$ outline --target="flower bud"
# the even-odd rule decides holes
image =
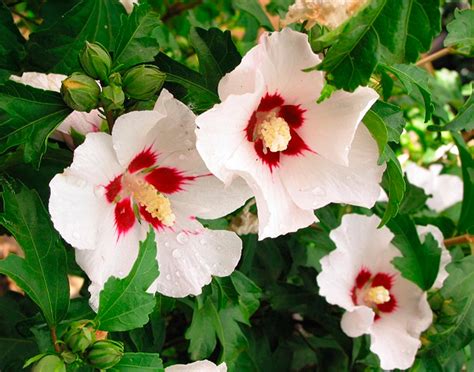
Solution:
[[[106,111],[122,109],[125,100],[125,96],[123,91],[121,87],[117,85],[110,85],[105,87],[104,87],[100,96],[101,98],[101,102],[104,107]]]
[[[120,361],[123,355],[124,350],[123,343],[111,340],[101,340],[95,342],[91,347],[88,352],[86,356],[86,360],[89,364],[95,368],[100,369],[108,369],[112,367]]]
[[[79,57],[81,65],[85,73],[94,79],[99,79],[106,82],[110,73],[112,63],[111,58],[107,50],[101,45],[97,43],[90,43],[86,41],[86,44]]]
[[[61,91],[63,99],[69,107],[77,111],[82,111],[89,112],[98,106],[99,100],[100,88],[95,80],[81,73],[74,73],[62,82]]]
[[[162,86],[165,80],[166,74],[160,71],[157,67],[150,65],[141,65],[132,68],[123,76],[123,88],[128,97],[140,100],[150,100]]]
[[[70,350],[75,353],[81,353],[85,351],[95,340],[95,331],[93,327],[93,323],[88,320],[82,320],[71,324],[66,332],[63,337],[63,340],[69,349]]]
[[[40,359],[40,360],[37,364],[33,366],[32,371],[33,372],[66,372],[66,368],[65,364],[58,356],[54,355],[47,355]]]

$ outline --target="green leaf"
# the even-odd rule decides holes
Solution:
[[[401,272],[402,276],[416,284],[423,290],[429,290],[432,286],[438,274],[440,264],[441,250],[435,238],[430,233],[426,235],[423,242],[420,241],[414,222],[407,215],[399,215],[388,224],[390,229],[395,235],[393,242],[399,249],[404,257],[395,257],[392,262],[397,269]]]
[[[199,297],[195,304],[192,322],[186,333],[186,337],[190,342],[189,352],[195,359],[203,359],[209,356],[214,349],[218,338],[222,349],[221,359],[227,363],[230,370],[232,370],[232,366],[242,353],[250,347],[240,324],[250,324],[250,317],[258,308],[261,289],[241,273],[236,271],[229,277],[215,279],[212,284],[212,294],[205,293]]]
[[[474,9],[468,9],[462,10],[456,9],[454,14],[455,18],[447,26],[448,34],[444,41],[444,45],[447,47],[454,47],[458,53],[471,57],[474,56]]]
[[[33,70],[59,73],[68,75],[81,69],[78,57],[86,41],[93,42],[98,42],[103,45],[109,50],[114,50],[114,41],[119,31],[121,22],[120,16],[125,13],[125,9],[118,1],[100,0],[83,0],[57,20],[57,22],[49,26],[39,27],[38,31],[31,34],[27,43],[29,64]]]
[[[403,114],[402,110],[398,106],[385,102],[379,100],[371,107],[370,111],[374,113],[381,120],[382,120],[387,130],[387,141],[392,142],[399,143],[401,134],[406,123]]]
[[[190,41],[198,56],[199,62],[199,69],[205,80],[206,86],[214,92],[217,92],[217,87],[219,82],[224,75],[234,69],[241,62],[241,57],[235,45],[232,40],[230,31],[222,31],[216,28],[205,30],[201,28],[192,28],[190,34]]]
[[[333,43],[323,61],[317,68],[328,72],[330,82],[338,88],[353,91],[360,85],[367,85],[372,74],[379,63],[391,64],[416,61],[420,53],[429,50],[432,39],[440,32],[440,21],[439,0],[372,0],[369,4],[340,28],[333,31],[328,35],[324,35],[321,39],[326,44]]]
[[[456,133],[452,133],[455,142],[458,148],[461,160],[462,167],[463,181],[464,188],[463,189],[463,198],[460,218],[458,224],[458,232],[463,233],[471,230],[474,226],[474,160],[465,142],[460,134]]]
[[[441,299],[441,305],[437,315],[436,320],[430,330],[426,335],[429,342],[427,346],[431,353],[436,355],[442,361],[450,359],[452,355],[472,341],[474,334],[474,293],[473,295],[474,256],[468,256],[459,261],[451,263],[446,267],[449,275],[440,291]]]
[[[100,294],[99,303],[99,308],[96,320],[99,325],[99,329],[107,331],[125,331],[140,327],[147,323],[149,314],[153,311],[156,301],[154,295],[145,292],[159,275],[158,263],[156,259],[157,251],[154,231],[150,230],[145,241],[140,243],[140,247],[138,256],[128,276],[122,279],[113,277],[109,278]]]
[[[428,128],[433,131],[433,127],[437,130],[442,130],[459,131],[463,130],[467,131],[474,130],[474,90],[468,99],[465,103],[461,108],[455,118],[449,123],[446,126],[438,128],[434,126]]]
[[[124,70],[138,64],[150,62],[154,62],[154,58],[159,52],[159,45],[157,31],[161,24],[158,13],[151,11],[148,5],[135,6],[132,13],[121,27],[116,40],[116,46],[114,56],[114,62],[115,70]]]
[[[388,131],[383,119],[374,111],[371,108],[366,114],[363,119],[363,122],[369,131],[376,142],[379,150],[379,155],[382,155],[387,144],[388,140]]]
[[[425,193],[423,189],[416,186],[410,183],[405,176],[406,191],[403,199],[400,205],[400,213],[405,214],[410,214],[415,212],[422,208],[426,203],[429,197]]]
[[[25,41],[14,23],[10,12],[6,5],[1,2],[0,6],[0,68],[12,72],[18,72],[20,69],[21,63],[26,54],[24,47]]]
[[[20,370],[25,361],[29,358],[39,352],[35,343],[32,339],[26,338],[19,333],[17,329],[18,324],[26,320],[26,316],[21,312],[20,305],[13,297],[8,295],[0,296],[0,327],[0,368],[3,371],[11,371]]]
[[[65,105],[59,93],[41,90],[25,85],[9,81],[4,85],[0,85],[0,154],[13,146],[24,145],[24,160],[29,163],[31,162],[38,166],[42,156],[46,150],[46,142],[48,138],[59,124],[71,113],[71,109]]]
[[[220,101],[216,92],[207,86],[207,83],[201,74],[175,61],[162,52],[155,58],[155,63],[162,71],[166,73],[166,86],[177,98],[192,106],[194,112],[202,112],[207,110]]]
[[[274,31],[273,26],[257,0],[233,0],[232,2],[234,7],[249,14],[253,17],[258,21],[259,25],[263,27],[269,31]]]
[[[405,194],[406,186],[402,170],[398,160],[392,149],[388,146],[386,146],[384,156],[387,161],[387,167],[383,175],[382,182],[382,186],[389,198],[386,209],[382,218],[381,226],[385,225],[391,218],[397,215],[399,208]]]
[[[148,371],[153,372],[157,372],[164,371],[163,364],[159,354],[147,353],[132,353],[127,352],[123,356],[120,362],[110,369],[108,370],[111,372],[144,372]]]
[[[412,96],[420,102],[424,103],[425,109],[425,122],[430,119],[434,110],[434,106],[432,102],[430,90],[428,83],[430,76],[427,71],[414,65],[403,65],[400,64],[392,66],[384,65],[382,67],[396,76],[405,88],[407,92],[407,94]]]
[[[4,186],[2,195],[4,203],[4,211],[0,216],[0,223],[15,237],[25,254],[25,259],[15,255],[10,255],[4,260],[0,262],[0,272],[11,277],[40,308],[47,322],[51,326],[55,325],[66,316],[69,304],[69,286],[67,274],[66,252],[59,236],[52,226],[50,218],[37,193],[28,189],[22,185],[19,192],[15,192],[5,179],[1,181]]]

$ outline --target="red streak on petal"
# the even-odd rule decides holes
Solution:
[[[305,151],[311,151],[310,149],[305,143],[295,130],[291,129],[290,128],[291,137],[286,150],[282,151],[283,154],[289,156],[296,156],[301,154]]]
[[[128,232],[135,224],[135,215],[132,208],[130,199],[126,198],[117,203],[115,207],[115,223],[116,227],[119,237],[124,234]]]
[[[159,219],[154,217],[146,210],[144,206],[140,206],[139,209],[139,211],[144,220],[149,223],[156,229],[164,229],[165,226],[162,223]]]
[[[256,152],[261,161],[269,167],[271,172],[272,171],[274,167],[275,168],[279,166],[280,156],[280,152],[272,152],[267,149],[267,150],[266,154],[263,149],[263,144],[262,140],[258,139],[260,140],[255,141],[254,146]]]
[[[284,99],[277,93],[272,94],[266,93],[261,99],[259,106],[258,105],[257,111],[264,112],[270,111],[284,104]]]
[[[354,286],[353,287],[351,290],[351,298],[354,305],[358,305],[357,296],[357,288],[358,287]]]
[[[301,126],[302,125],[304,121],[304,117],[303,115],[305,111],[304,109],[301,109],[300,105],[283,105],[280,109],[279,114],[278,116],[282,117],[288,124],[289,126],[293,128],[297,128]]]
[[[152,151],[150,147],[141,152],[137,155],[135,157],[130,163],[128,169],[129,173],[134,173],[140,170],[151,167],[151,166],[155,165],[157,158],[157,154]]]
[[[397,301],[393,294],[391,292],[390,295],[390,299],[389,301],[382,304],[378,304],[377,307],[377,308],[380,312],[389,313],[390,313],[396,310],[397,306]]]
[[[377,273],[374,277],[370,287],[373,287],[382,286],[388,290],[390,290],[391,289],[393,285],[394,279],[393,275],[385,273]]]
[[[160,192],[166,194],[171,194],[183,190],[183,186],[190,181],[194,181],[195,177],[189,176],[184,176],[181,172],[174,168],[160,167],[155,169],[145,176],[145,180],[156,188]]]
[[[362,289],[364,286],[370,279],[372,274],[371,273],[369,270],[363,267],[359,272],[355,280],[355,285],[358,289]]]
[[[115,199],[122,189],[121,179],[122,175],[119,175],[113,180],[105,187],[106,191],[105,195],[107,199],[110,203],[114,202]]]

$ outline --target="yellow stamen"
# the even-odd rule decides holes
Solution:
[[[275,113],[273,112],[266,117],[266,119],[259,125],[259,136],[262,140],[265,147],[269,149],[271,152],[275,152],[282,151],[286,150],[291,139],[290,129],[288,124],[282,117],[277,117]]]
[[[369,289],[364,298],[364,302],[371,303],[379,305],[387,302],[390,301],[390,294],[388,290],[384,287],[382,286],[376,286],[378,287],[373,287]]]
[[[154,186],[140,179],[128,178],[125,183],[126,188],[132,193],[134,200],[140,204],[140,205],[145,207],[146,211],[150,213],[153,217],[159,219],[165,226],[172,226],[177,218],[172,211],[169,199],[158,191]]]

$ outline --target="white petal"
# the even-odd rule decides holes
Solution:
[[[74,111],[58,126],[57,130],[63,133],[67,134],[71,134],[71,128],[84,135],[90,132],[96,132],[100,130],[102,119],[99,115],[98,110],[92,110],[90,113]]]
[[[211,362],[207,360],[197,361],[193,363],[187,364],[179,364],[170,366],[165,368],[165,372],[227,372],[227,368],[226,363],[223,363],[218,366]]]
[[[300,156],[294,157],[284,157],[281,164],[283,181],[294,202],[301,208],[308,209],[317,209],[331,203],[343,203],[357,205],[370,208],[374,205],[380,194],[380,183],[386,165],[377,166],[378,152],[376,144],[363,124],[357,130],[349,156],[349,166],[347,167],[330,162],[319,155],[306,152]]]
[[[83,179],[96,186],[107,186],[114,178],[122,173],[123,169],[118,162],[115,152],[112,146],[112,137],[104,133],[89,133],[86,137],[85,142],[74,150],[74,155],[73,162],[68,171],[75,176]]]
[[[321,259],[322,270],[317,278],[318,285],[320,289],[320,295],[325,297],[328,302],[339,306],[349,311],[353,310],[354,306],[351,296],[351,292],[358,274],[363,267],[375,274],[380,271],[394,273],[393,267],[389,271],[391,259],[400,254],[396,248],[390,245],[393,235],[386,227],[377,229],[381,219],[374,215],[369,217],[355,214],[348,214],[343,216],[341,225],[330,233],[330,237],[336,245],[336,249]]]
[[[114,210],[111,207],[108,212],[96,229],[100,232],[97,241],[93,250],[76,250],[76,262],[85,272],[92,282],[89,288],[91,295],[90,303],[94,310],[98,308],[99,293],[108,279],[112,276],[122,278],[128,275],[138,255],[139,246],[139,242],[145,240],[148,226],[142,225],[137,222],[127,233],[118,238],[115,226]]]
[[[49,210],[54,227],[58,230],[63,238],[74,247],[80,249],[95,249],[100,232],[98,228],[105,215],[114,208],[105,199],[98,187],[82,179],[71,175],[67,169],[63,174],[59,174],[54,177],[50,183],[51,194],[49,201]]]
[[[358,337],[369,332],[369,330],[372,325],[374,321],[375,313],[371,308],[364,306],[357,306],[351,311],[346,311],[343,315],[341,321],[341,327],[344,332],[350,337]]]
[[[160,274],[156,282],[152,287],[164,295],[172,297],[184,297],[190,295],[200,295],[202,287],[210,283],[213,275],[218,276],[226,276],[231,274],[235,268],[240,258],[242,246],[242,242],[235,233],[227,231],[214,231],[203,228],[199,231],[186,232],[182,231],[175,233],[163,232],[157,234],[158,258]]]
[[[242,143],[248,142],[245,136],[245,130],[253,113],[258,106],[262,93],[261,89],[256,93],[251,93],[238,96],[234,95],[229,96],[225,101],[220,104],[216,105],[210,110],[197,117],[196,122],[198,129],[196,130],[197,140],[196,146],[205,163],[211,172],[227,184],[231,182],[233,175],[226,167],[227,163],[237,150]]]
[[[134,4],[137,4],[138,2],[138,0],[120,0],[120,1],[126,10],[129,15],[133,10]]]
[[[279,170],[275,169],[271,172],[268,166],[261,161],[256,154],[252,143],[245,141],[238,149],[227,163],[227,168],[245,179],[255,195],[257,205],[259,221],[259,240],[269,237],[276,237],[299,229],[308,226],[317,220],[312,210],[304,210],[297,206],[291,199],[282,182]]]
[[[427,329],[431,323],[432,319],[432,313],[426,297],[426,293],[422,292],[416,285],[402,278],[398,278],[391,292],[394,294],[397,300],[397,309],[392,313],[384,315],[373,324],[371,331],[371,351],[378,355],[380,359],[382,368],[386,370],[397,369],[407,369],[413,364],[418,349],[421,345],[419,338],[421,332]]]
[[[302,106],[306,111],[304,114],[305,122],[298,131],[299,134],[313,151],[334,163],[342,165],[349,165],[349,155],[356,131],[362,119],[370,108],[378,99],[378,95],[373,89],[365,87],[359,87],[355,92],[351,93],[340,91],[333,93],[330,98],[317,105],[314,99]]]
[[[222,217],[234,211],[244,204],[252,195],[252,192],[243,179],[238,178],[232,182],[232,184],[226,187],[222,181],[210,174],[206,176],[198,177],[187,186],[185,186],[185,191],[176,193],[168,196],[173,205],[178,204],[187,216],[195,216],[206,219],[213,219]]]
[[[34,87],[39,89],[55,91],[56,92],[60,92],[61,85],[63,80],[67,78],[67,76],[59,74],[48,74],[33,72],[24,72],[21,77],[15,76],[11,76],[10,79],[17,82]]]
[[[446,267],[452,260],[449,252],[446,248],[444,242],[444,237],[442,233],[439,228],[433,225],[428,225],[426,226],[417,226],[417,231],[419,235],[422,242],[424,241],[427,234],[431,233],[438,243],[441,249],[441,255],[440,266],[438,274],[432,288],[438,289],[442,287],[445,279],[448,277],[448,272],[446,271]]]

